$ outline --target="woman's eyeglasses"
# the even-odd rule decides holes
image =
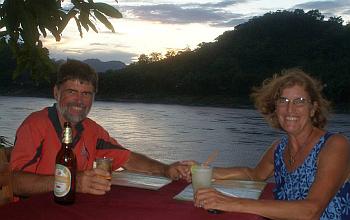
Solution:
[[[294,105],[298,107],[300,107],[304,106],[309,103],[311,103],[311,100],[309,100],[305,98],[302,97],[296,98],[292,100],[289,99],[285,97],[282,97],[278,98],[276,102],[277,106],[287,106],[290,102]]]

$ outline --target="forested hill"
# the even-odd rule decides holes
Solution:
[[[333,17],[326,20],[319,11],[315,10],[307,12],[299,9],[294,11],[282,11],[272,12],[252,19],[235,27],[235,29],[218,36],[215,42],[201,44],[193,51],[186,51],[156,62],[144,62],[140,60],[124,69],[117,71],[111,71],[101,77],[100,95],[107,97],[118,97],[128,94],[167,96],[199,96],[232,97],[242,101],[248,99],[252,86],[260,85],[263,80],[284,68],[299,67],[320,79],[325,85],[325,94],[338,105],[350,102],[350,25],[343,25],[342,17]]]
[[[233,31],[228,31],[217,37],[214,42],[202,43],[193,51],[187,50],[176,53],[169,53],[165,59],[151,59],[144,55],[140,55],[139,61],[119,70],[108,71],[100,76],[98,99],[110,99],[115,100],[135,98],[139,100],[179,102],[189,104],[212,104],[216,105],[225,104],[249,104],[249,95],[253,86],[258,86],[266,78],[286,68],[299,67],[320,79],[325,85],[324,93],[338,107],[348,106],[346,110],[350,111],[350,24],[344,25],[341,17],[333,17],[326,19],[317,9],[308,12],[298,9],[294,11],[282,11],[272,12],[252,19],[235,27]],[[0,44],[0,94],[35,95],[46,95],[51,94],[52,82],[48,82],[43,79],[28,84],[28,77],[23,76],[15,81],[11,81],[11,75],[16,64],[13,59],[9,60],[11,56],[8,46],[1,39]],[[53,82],[56,75],[52,74],[49,79]]]

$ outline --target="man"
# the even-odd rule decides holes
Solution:
[[[61,66],[58,73],[56,85],[54,87],[54,97],[57,102],[52,106],[31,114],[26,118],[17,131],[15,145],[11,157],[11,167],[14,172],[14,194],[22,196],[27,196],[38,193],[52,191],[54,186],[54,179],[55,161],[56,155],[61,146],[61,136],[63,124],[67,121],[71,122],[73,129],[73,141],[74,149],[77,159],[77,192],[87,193],[101,195],[110,190],[111,182],[103,178],[97,177],[100,175],[109,175],[107,172],[100,169],[93,169],[93,162],[96,157],[113,157],[113,170],[122,167],[128,170],[152,174],[165,176],[175,180],[179,178],[189,179],[189,170],[187,166],[178,162],[170,165],[167,165],[137,153],[129,151],[121,146],[116,140],[109,136],[108,132],[95,122],[87,117],[93,102],[97,89],[98,78],[94,70],[86,64],[75,60],[69,60]]]

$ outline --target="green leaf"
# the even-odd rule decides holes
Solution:
[[[87,31],[89,31],[89,27],[88,24],[89,18],[88,18],[89,16],[88,11],[82,9],[79,16],[79,20],[81,24],[85,29]]]
[[[75,16],[74,18],[76,22],[79,33],[80,33],[80,37],[83,38],[83,34],[80,22],[79,21]]]
[[[4,20],[5,19],[0,19],[0,29],[6,26],[6,24]]]
[[[115,18],[121,18],[122,16],[118,10],[112,6],[104,3],[94,3],[94,0],[70,0],[74,7],[69,10],[62,9],[62,0],[0,0],[0,37],[9,35],[8,43],[17,61],[16,71],[13,75],[14,78],[25,72],[31,71],[32,79],[39,80],[47,74],[48,72],[42,58],[49,58],[49,54],[43,50],[37,51],[38,47],[43,48],[42,42],[40,40],[40,36],[46,37],[51,33],[56,39],[56,41],[60,41],[62,32],[73,17],[81,37],[83,37],[82,25],[88,31],[90,28],[97,33],[96,23],[102,22],[108,29],[114,31],[113,25],[108,20],[110,17]],[[93,10],[96,11],[94,16]]]
[[[77,10],[73,9],[71,9],[66,15],[63,11],[61,16],[62,18],[62,19],[59,25],[58,32],[61,33],[62,33],[62,32],[66,27],[68,23],[71,18],[75,17],[78,12]]]
[[[90,16],[90,10],[93,6],[93,3],[80,2],[80,13],[79,18],[80,22],[87,32],[88,31],[90,26],[97,34],[98,31],[95,26],[90,20],[89,18]]]
[[[105,3],[100,3],[100,2],[98,3],[94,3],[94,8],[106,15],[111,17],[114,18],[122,18],[122,14],[116,9],[112,6]]]
[[[55,38],[55,39],[57,42],[60,41],[61,37],[60,33],[55,25],[51,22],[47,23],[46,27],[52,34]]]
[[[0,31],[0,38],[4,37],[4,36],[8,35],[8,32],[6,31]]]
[[[96,10],[93,11],[96,18],[101,22],[110,30],[114,33],[115,33],[114,27],[113,26],[103,14]]]
[[[56,0],[32,0],[30,1],[26,1],[28,2],[27,6],[27,10],[31,12],[34,17],[35,21],[35,25],[43,26],[45,29],[47,26],[51,26],[51,29],[55,29],[57,30],[59,25],[61,21],[61,14],[60,16],[61,11],[57,8]]]
[[[46,9],[48,11],[57,11],[58,6],[59,7],[56,0],[31,0],[29,1],[25,1],[28,6],[35,9],[36,8],[41,10],[41,8]]]
[[[35,44],[39,38],[39,34],[35,24],[35,21],[33,15],[27,10],[23,4],[21,4],[17,11],[23,30],[21,33],[22,36],[25,42],[27,42],[30,44]]]
[[[6,29],[9,33],[11,38],[16,42],[18,41],[18,28],[20,24],[18,19],[17,6],[18,5],[16,1],[6,0],[5,0],[3,4],[3,8],[6,12],[6,16],[7,15],[4,19],[6,19],[5,21],[6,25]]]
[[[97,34],[98,32],[98,31],[95,25],[88,19],[87,23]]]
[[[39,24],[39,28],[44,37],[48,36],[47,35],[46,31],[44,26],[40,25]]]

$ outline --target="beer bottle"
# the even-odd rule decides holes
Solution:
[[[72,148],[72,128],[69,122],[65,122],[64,125],[63,135],[61,148],[56,157],[55,177],[54,184],[54,198],[55,202],[59,203],[64,205],[73,204],[75,200],[76,174],[77,164],[75,155]]]

